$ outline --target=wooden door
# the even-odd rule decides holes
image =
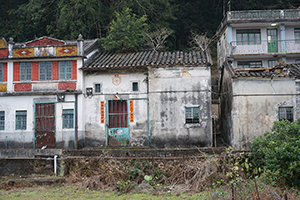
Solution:
[[[37,103],[35,107],[35,147],[38,148],[44,147],[44,146],[48,148],[55,148],[55,104],[53,103]]]

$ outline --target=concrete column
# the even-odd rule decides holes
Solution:
[[[80,33],[77,40],[77,55],[82,56],[84,55],[84,51],[83,44],[84,41],[82,36]]]
[[[8,58],[13,58],[13,49],[15,42],[14,42],[12,37],[9,38],[8,47]]]
[[[282,52],[285,53],[286,51],[286,42],[285,39],[286,41],[285,36],[285,25],[283,24],[281,24],[281,42]]]
[[[8,62],[7,65],[7,92],[12,92],[14,91],[13,84],[13,62]]]

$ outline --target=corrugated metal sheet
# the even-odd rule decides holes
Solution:
[[[164,52],[146,51],[130,53],[117,53],[101,51],[87,63],[81,69],[88,70],[101,70],[108,69],[127,68],[131,68],[146,67],[150,65],[152,66],[169,65],[193,65],[208,64],[207,58],[205,53],[200,51],[182,52]]]

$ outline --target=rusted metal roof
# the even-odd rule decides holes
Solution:
[[[204,64],[211,64],[209,57],[203,52],[198,51],[182,52],[164,52],[146,51],[130,53],[117,53],[102,51],[93,57],[89,62],[85,63],[82,69],[85,70],[102,70],[106,69],[129,68],[135,68],[151,66],[174,65],[190,65],[194,66]]]
[[[300,76],[300,64],[296,63],[292,64],[280,64],[282,63],[270,68],[257,68],[239,69],[235,69],[231,68],[234,70],[234,77],[275,77],[273,76],[280,77],[296,77]]]

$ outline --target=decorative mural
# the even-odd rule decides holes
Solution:
[[[58,46],[60,47],[56,47],[56,55],[59,56],[76,56],[77,54],[77,46]]]
[[[26,57],[33,57],[34,55],[34,48],[30,47],[26,48],[17,48],[13,49],[13,55],[15,58]]]
[[[0,48],[6,48],[7,46],[7,45],[4,39],[2,37],[0,40]]]

